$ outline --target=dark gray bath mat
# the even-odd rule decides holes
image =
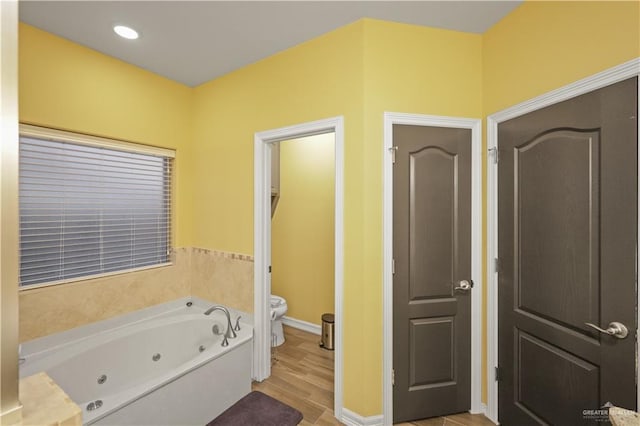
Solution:
[[[207,426],[295,426],[303,419],[303,415],[297,410],[265,394],[258,391],[253,391],[241,399],[219,416],[207,424]]]

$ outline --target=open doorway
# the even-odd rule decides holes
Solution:
[[[279,399],[298,409],[307,423],[334,422],[334,354],[331,333],[325,333],[326,338],[322,339],[322,319],[329,321],[333,317],[334,303],[335,251],[334,214],[334,186],[335,175],[334,158],[335,134],[331,132],[271,143],[272,164],[271,173],[271,295],[271,376],[262,382],[253,384],[253,389]],[[321,339],[327,342],[320,346]]]
[[[343,196],[344,192],[343,173],[343,149],[344,141],[342,116],[289,127],[262,132],[255,134],[254,153],[254,250],[255,254],[254,273],[254,347],[253,378],[257,381],[263,381],[271,375],[271,316],[270,296],[272,292],[272,225],[271,221],[272,203],[272,156],[274,144],[295,139],[305,138],[316,135],[333,134],[335,139],[334,148],[334,181],[333,236],[334,256],[333,281],[334,285],[333,310],[335,320],[334,341],[334,370],[333,410],[336,418],[342,419],[342,310],[343,276]]]
[[[317,335],[321,333],[321,318],[324,313],[334,313],[334,269],[335,256],[334,252],[335,168],[334,160],[335,134],[331,132],[278,142],[272,144],[271,197],[272,214],[271,227],[271,299],[272,310],[275,304],[283,307],[274,311],[283,324]],[[278,348],[283,342],[280,327],[276,326],[272,333],[272,346]]]

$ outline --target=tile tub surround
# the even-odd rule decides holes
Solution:
[[[191,250],[187,248],[176,248],[172,254],[172,265],[71,283],[24,290],[19,292],[19,340],[22,342],[73,328],[169,301],[190,296],[189,258]]]
[[[191,295],[199,298],[218,302],[238,310],[253,313],[254,267],[254,261],[252,256],[198,248],[192,248],[191,253],[190,266]]]
[[[26,341],[177,299],[192,296],[222,304],[244,312],[253,312],[253,257],[245,255],[198,248],[187,247],[173,249],[171,266],[163,267],[58,285],[19,291],[19,314],[20,342]]]
[[[23,413],[22,426],[54,425],[65,426],[82,426],[82,411],[69,397],[46,373],[42,372],[20,380],[20,400],[23,405]]]

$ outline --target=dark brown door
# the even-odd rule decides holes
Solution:
[[[631,409],[636,409],[635,361],[636,299],[637,178],[637,81],[633,78],[500,124],[498,129],[499,163],[499,371],[499,421],[505,425],[552,424],[557,425],[596,424],[583,410],[596,410],[608,402]],[[606,330],[613,321],[628,327],[629,335],[623,340],[597,331],[588,322]]]
[[[393,411],[394,422],[425,418],[470,410],[470,302],[472,289],[465,289],[465,281],[470,282],[471,264],[471,130],[403,125],[393,125],[393,142],[397,146],[393,178],[393,248],[395,264],[393,302],[393,352],[394,374]]]

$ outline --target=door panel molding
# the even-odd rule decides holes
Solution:
[[[393,353],[393,222],[393,125],[407,125],[471,129],[471,208],[472,212],[471,223],[471,278],[475,282],[471,297],[471,410],[472,414],[485,412],[481,401],[482,325],[482,190],[482,132],[480,119],[384,112],[383,174],[384,187],[383,192],[383,424],[393,424],[393,389],[392,385]]]
[[[515,405],[533,420],[544,419],[545,423],[562,425],[575,424],[580,424],[582,419],[579,414],[586,407],[598,406],[598,392],[593,391],[597,384],[599,371],[598,366],[589,363],[561,349],[522,331],[514,331],[519,364],[515,366],[517,373],[514,378],[517,390]],[[565,410],[558,412],[548,405],[548,400],[562,401],[566,382],[573,383],[573,396],[570,407]]]
[[[447,385],[455,385],[455,356],[451,349],[454,345],[455,317],[437,317],[433,318],[409,319],[409,344],[413,347],[427,344],[434,341],[439,343],[439,358],[436,363],[432,364],[425,363],[413,356],[414,350],[410,348],[409,388],[413,390],[421,388],[437,387]]]
[[[487,148],[492,155],[487,155],[487,312],[487,409],[486,416],[494,422],[498,423],[498,385],[494,378],[494,373],[498,363],[498,306],[497,267],[495,260],[498,255],[498,182],[497,165],[494,160],[495,153],[498,145],[498,124],[523,115],[627,79],[640,75],[640,57],[624,63],[526,101],[493,114],[487,117]],[[640,385],[637,390],[638,401],[636,406],[640,407]],[[640,293],[639,291],[637,304],[640,306]],[[640,324],[640,312],[636,323]]]
[[[458,231],[457,204],[452,201],[458,199],[456,180],[458,166],[457,155],[434,146],[428,146],[415,152],[409,152],[409,175],[416,184],[410,186],[409,201],[409,234],[420,236],[415,238],[410,238],[409,251],[409,262],[416,267],[409,270],[409,301],[416,301],[421,299],[451,297],[453,292],[450,283],[454,282],[453,272],[456,255],[451,253],[456,251],[456,242]],[[437,248],[437,253],[433,249],[425,251],[430,244],[425,244],[426,235],[419,225],[422,221],[429,223],[436,221],[442,224],[442,228],[431,230],[432,233],[448,234],[449,238],[431,237],[442,242]],[[446,179],[438,183],[431,179],[425,187],[418,187],[425,182],[416,175],[421,168],[439,168],[444,169]],[[442,194],[453,194],[450,199],[443,199]],[[450,219],[447,227],[441,222]],[[427,187],[437,187],[428,192]]]
[[[600,241],[599,235],[600,175],[600,131],[586,131],[558,129],[548,132],[514,148],[513,164],[514,170],[515,210],[520,219],[514,223],[514,298],[518,303],[518,309],[549,319],[558,325],[582,330],[586,336],[591,334],[585,322],[600,323],[600,265],[599,261]],[[587,269],[575,271],[577,275],[565,284],[557,270],[560,265],[581,261],[591,266]],[[588,214],[565,216],[556,214],[555,207],[565,203],[576,211],[580,206],[589,205]],[[548,303],[544,295],[552,293],[566,301],[572,300],[571,309],[563,304]],[[578,249],[570,254],[564,249],[565,241],[574,241]],[[587,292],[572,288],[578,283],[589,283]],[[566,187],[583,189],[573,192],[574,197],[566,198]],[[549,235],[545,232],[550,226],[553,230]]]

